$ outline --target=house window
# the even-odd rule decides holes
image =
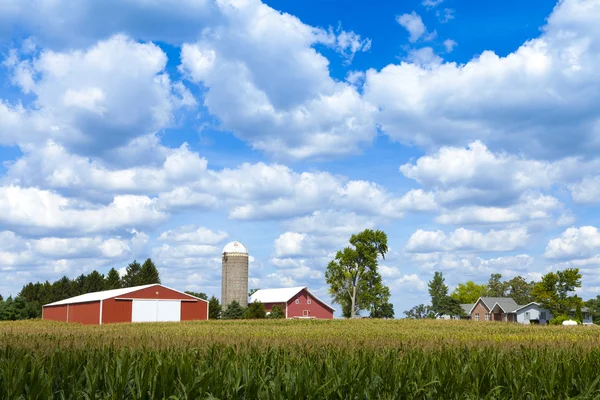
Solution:
[[[545,320],[546,320],[546,312],[542,312],[544,311],[540,312],[540,319]]]
[[[308,315],[309,317],[309,311],[307,310],[303,310],[303,316],[307,317]]]
[[[528,321],[530,320],[530,312],[526,312],[525,315],[525,320]]]
[[[307,304],[311,304],[311,300],[309,298],[307,301]]]
[[[485,321],[489,321],[489,313],[486,313],[485,316]]]
[[[295,304],[299,304],[300,303],[299,299],[296,299],[295,302]]]
[[[478,321],[479,321],[479,313],[476,313],[475,316],[475,320]]]

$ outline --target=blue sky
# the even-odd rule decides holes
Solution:
[[[166,285],[220,295],[220,252],[227,241],[240,240],[250,249],[250,288],[306,285],[328,299],[323,271],[337,250],[343,248],[351,234],[367,228],[383,229],[388,235],[390,252],[380,267],[398,313],[428,299],[426,284],[436,270],[443,271],[450,286],[469,279],[484,283],[493,272],[535,280],[548,271],[578,266],[584,274],[583,298],[600,294],[600,234],[598,226],[600,123],[600,75],[596,67],[600,58],[600,0],[486,2],[439,0],[394,2],[334,1],[183,0],[155,3],[138,0],[96,2],[82,1],[75,7],[65,1],[9,1],[0,4],[0,294],[16,294],[24,283],[125,267],[132,259],[154,258]]]

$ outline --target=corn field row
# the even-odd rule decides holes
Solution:
[[[600,399],[600,331],[588,326],[570,329],[539,327],[521,327],[505,324],[438,321],[333,321],[321,323],[314,321],[271,321],[117,325],[90,327],[37,321],[0,324],[0,399],[455,399]],[[411,334],[422,333],[404,342],[398,330]],[[468,339],[469,333],[482,341],[479,345]],[[530,339],[538,337],[543,345],[536,344]],[[503,340],[504,332],[511,340]],[[468,333],[457,337],[458,332]]]

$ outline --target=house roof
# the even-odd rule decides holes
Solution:
[[[54,306],[70,304],[81,303],[105,300],[114,297],[118,297],[143,289],[154,286],[160,286],[184,294],[186,294],[159,284],[149,284],[147,285],[143,285],[131,287],[89,293],[73,297],[55,302],[44,305],[45,306]],[[197,297],[187,294],[186,295],[195,298]],[[198,299],[204,301],[206,300],[200,299]]]
[[[471,309],[472,309],[475,304],[460,304],[460,305],[466,314],[469,314]]]
[[[286,303],[295,296],[301,291],[305,289],[313,298],[335,312],[335,309],[328,304],[323,301],[313,294],[305,285],[301,287],[282,288],[270,289],[260,289],[253,293],[250,298],[250,302],[258,301],[262,303]]]
[[[470,310],[468,314],[472,313],[472,312],[476,304],[480,301],[490,310],[497,304],[505,313],[513,312],[520,307],[512,298],[506,297],[480,297]]]

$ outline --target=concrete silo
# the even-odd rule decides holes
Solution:
[[[247,307],[248,303],[248,270],[249,262],[247,249],[242,243],[234,241],[224,246],[222,257],[222,284],[221,303],[224,308],[235,300],[239,302],[242,307]]]

